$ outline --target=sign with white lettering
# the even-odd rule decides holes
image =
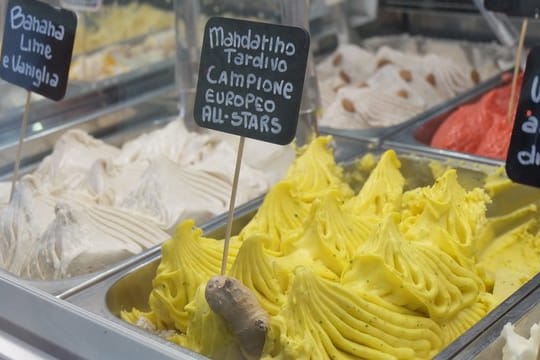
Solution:
[[[497,12],[501,12],[505,13],[510,16],[529,17],[535,17],[536,14],[540,15],[540,0],[485,0],[484,5],[486,9]]]
[[[60,3],[62,7],[76,11],[96,11],[100,9],[102,5],[102,0],[61,0]]]
[[[526,69],[523,77],[523,81],[508,153],[506,165],[506,171],[508,175],[513,181],[527,185],[540,186],[540,128],[539,124],[540,112],[540,47],[535,47],[530,52],[527,59]]]
[[[0,64],[0,77],[9,82],[46,97],[57,101],[63,98],[66,91],[74,41],[77,21],[76,15],[72,11],[56,8],[36,0],[9,0],[7,8]]]
[[[206,25],[201,56],[194,111],[194,118],[199,126],[283,145],[290,143],[295,137],[309,47],[309,34],[302,28],[217,17],[209,19]]]

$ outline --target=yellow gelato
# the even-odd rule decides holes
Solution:
[[[357,194],[346,183],[343,169],[336,164],[329,147],[330,137],[321,137],[314,140],[300,155],[283,180],[271,189],[254,218],[232,241],[227,272],[251,289],[271,319],[263,356],[267,359],[401,359],[430,358],[483,317],[540,268],[540,242],[536,233],[536,208],[519,209],[488,218],[488,210],[493,205],[487,191],[481,188],[467,190],[460,184],[457,170],[440,167],[436,181],[430,186],[410,188],[400,169],[401,165],[394,151],[385,151]],[[235,359],[240,357],[239,348],[223,320],[211,311],[204,297],[204,288],[209,278],[219,272],[222,242],[204,237],[191,220],[180,225],[174,237],[163,244],[163,257],[157,271],[149,301],[150,311],[145,314],[136,309],[122,312],[122,319],[135,324],[142,320],[158,331],[175,330],[174,335],[165,335],[172,341],[213,358]],[[488,178],[487,189],[502,189],[501,180]],[[373,158],[366,158],[358,166],[365,167]]]
[[[112,44],[117,42],[124,41],[160,30],[173,28],[174,22],[174,14],[169,11],[162,10],[146,4],[130,3],[131,4],[121,6],[114,4],[110,6],[103,6],[99,12],[91,13],[84,13],[85,20],[82,25],[77,30],[73,53],[78,54],[95,50],[104,46]]]

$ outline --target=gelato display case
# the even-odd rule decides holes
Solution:
[[[503,172],[504,159],[462,149],[432,146],[437,133],[448,135],[443,125],[456,111],[485,101],[490,94],[509,87],[519,20],[481,11],[474,2],[457,0],[381,0],[377,1],[311,0],[309,14],[313,67],[306,76],[311,104],[300,109],[317,122],[321,137],[314,140],[298,135],[298,145],[328,141],[331,148],[284,147],[250,141],[246,142],[228,271],[251,287],[272,319],[265,357],[301,358],[308,351],[318,358],[342,355],[364,358],[391,356],[398,358],[498,358],[502,350],[501,328],[510,321],[523,336],[538,319],[539,263],[538,229],[540,190],[510,183]],[[237,137],[195,128],[189,119],[199,54],[196,41],[206,18],[216,15],[280,22],[283,1],[104,0],[101,11],[80,13],[67,97],[58,104],[36,96],[32,101],[22,160],[22,179],[12,200],[8,199],[25,92],[0,82],[0,269],[0,357],[139,358],[224,358],[222,346],[233,359],[239,352],[225,325],[207,312],[200,287],[209,272],[214,272],[227,220],[226,212],[233,180]],[[533,44],[540,33],[539,22],[531,20],[527,45]],[[360,241],[339,234],[361,232]],[[287,197],[288,191],[301,199],[300,206]],[[253,261],[267,273],[253,273]],[[359,214],[361,223],[346,222]],[[188,278],[179,286],[176,275]],[[202,20],[197,26],[192,13]],[[417,259],[416,268],[407,259]]]

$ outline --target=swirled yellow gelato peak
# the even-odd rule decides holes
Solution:
[[[477,188],[467,192],[458,182],[456,170],[448,169],[430,186],[415,189],[404,193],[403,198],[403,221],[400,226],[407,239],[421,241],[426,240],[433,243],[435,233],[439,233],[439,239],[436,243],[457,258],[464,254],[468,259],[478,253],[477,240],[487,222],[486,211],[490,199],[483,189]]]
[[[343,270],[347,266],[359,247],[366,241],[373,228],[378,223],[378,218],[374,216],[363,216],[346,208],[340,192],[336,190],[331,190],[314,202],[309,216],[304,223],[304,232],[294,245],[294,249],[303,249],[309,252],[309,256],[316,262],[320,262],[326,267],[335,273],[338,279]]]
[[[515,211],[497,213],[497,218],[488,218],[491,199],[483,188],[462,187],[457,171],[446,165],[437,167],[435,182],[427,186],[403,190],[414,183],[402,175],[401,166],[410,166],[411,161],[400,161],[394,151],[385,152],[373,168],[370,156],[364,165],[373,170],[356,195],[346,182],[343,168],[336,163],[329,147],[330,137],[316,138],[302,153],[283,180],[271,189],[254,217],[232,242],[228,275],[237,279],[250,289],[271,318],[262,359],[405,359],[432,358],[444,347],[482,318],[521,281],[529,278],[540,269],[540,237],[537,233],[537,206]],[[163,245],[163,258],[157,272],[149,302],[151,311],[146,313],[135,310],[123,313],[123,318],[133,323],[142,318],[158,330],[173,330],[178,333],[169,339],[212,358],[233,359],[240,353],[226,325],[211,312],[201,293],[201,286],[213,275],[218,273],[222,250],[220,241],[204,238],[191,222],[181,223],[175,236]],[[499,272],[500,259],[509,272]],[[363,177],[351,180],[363,182],[365,171],[358,171]],[[497,191],[504,192],[506,187],[499,186]]]
[[[278,253],[282,253],[283,244],[287,244],[296,240],[300,234],[302,225],[309,213],[310,204],[303,201],[295,196],[294,185],[291,181],[281,181],[272,188],[265,198],[261,207],[257,213],[247,226],[241,231],[240,238],[244,239],[257,234],[267,234],[269,243],[267,245],[267,249]]]
[[[364,215],[380,215],[399,210],[405,181],[400,171],[401,164],[394,150],[389,150],[384,153],[357,196],[352,199],[348,205],[354,212]]]
[[[426,242],[417,242],[405,240],[398,230],[399,215],[391,215],[384,219],[367,242],[360,249],[349,270],[345,272],[343,281],[347,283],[376,294],[394,304],[402,306],[438,321],[453,318],[457,313],[473,304],[484,289],[481,279],[472,271],[462,266],[451,257],[435,246]]]
[[[279,278],[278,273],[279,268],[275,260],[272,256],[265,254],[263,244],[268,238],[264,235],[255,235],[246,239],[243,243],[240,249],[230,272],[231,276],[238,279],[245,285],[254,291],[258,301],[268,314],[274,315],[278,313],[283,301],[287,279]]]
[[[220,272],[223,249],[223,242],[203,237],[201,228],[194,228],[194,221],[186,220],[179,225],[173,237],[162,244],[162,260],[158,267],[152,284],[153,288],[149,300],[149,304],[156,317],[158,329],[165,328],[175,328],[185,331],[188,324],[188,318],[185,306],[193,297],[200,284],[205,282],[212,276]],[[230,244],[228,263],[229,269],[238,251],[239,244],[236,238],[232,238]]]
[[[427,358],[433,356],[441,345],[440,334],[441,330],[435,322],[405,309],[393,305],[367,293],[349,289],[334,282],[321,279],[306,267],[300,267],[295,270],[295,278],[283,311],[276,319],[276,323],[280,326],[282,358],[341,359],[359,358],[370,359],[409,358]]]
[[[299,197],[304,201],[310,202],[328,190],[334,188],[339,190],[346,196],[351,197],[353,193],[348,184],[343,181],[344,176],[342,167],[338,166],[335,161],[330,144],[333,139],[329,136],[324,137],[319,137],[312,141],[294,163],[292,164],[287,173],[285,179],[294,182],[295,195]]]

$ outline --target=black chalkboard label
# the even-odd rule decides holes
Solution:
[[[0,77],[9,82],[57,101],[64,97],[67,85],[77,21],[76,15],[72,11],[55,8],[47,4],[34,0],[9,0],[7,7],[0,65]]]
[[[508,175],[513,181],[527,185],[540,186],[540,126],[539,122],[540,114],[540,46],[532,49],[528,56],[518,105],[506,163],[506,171]]]
[[[309,34],[302,28],[218,17],[213,17],[207,23],[205,29],[194,110],[194,118],[199,126],[238,135],[284,145],[290,143],[295,137],[309,47]]]
[[[537,14],[540,15],[540,0],[485,0],[484,5],[486,9],[497,12],[501,12],[505,13],[510,16],[529,17],[533,17]]]

